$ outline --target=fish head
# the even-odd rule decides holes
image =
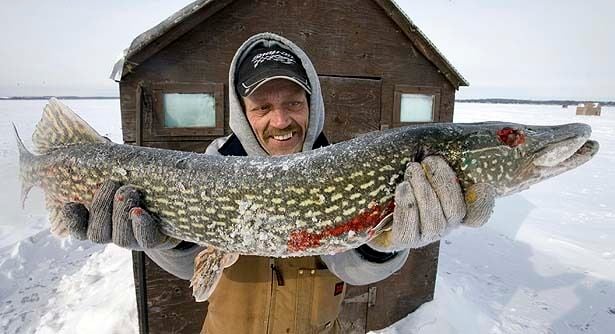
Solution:
[[[532,185],[575,168],[590,160],[597,152],[599,148],[598,142],[589,139],[591,135],[591,126],[579,123],[550,126],[534,126],[511,123],[493,122],[473,124],[464,129],[463,139],[459,146],[458,175],[462,184],[466,186],[477,183],[488,183],[494,186],[498,196],[506,196],[526,189]]]

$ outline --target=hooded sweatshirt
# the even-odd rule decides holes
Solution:
[[[292,51],[300,60],[306,72],[312,92],[309,98],[310,112],[302,151],[310,151],[323,131],[325,116],[324,104],[320,84],[316,70],[305,52],[290,40],[276,34],[267,32],[254,35],[247,40],[240,46],[232,60],[229,71],[229,122],[233,135],[216,139],[207,148],[205,154],[221,155],[219,150],[229,144],[238,139],[245,153],[250,156],[264,156],[268,155],[258,142],[244,112],[240,98],[235,90],[235,71],[243,57],[252,49],[263,44],[267,46],[273,44]],[[345,282],[354,285],[364,285],[379,281],[386,278],[403,266],[409,254],[408,250],[402,251],[393,256],[381,256],[368,249],[364,250],[366,246],[361,249],[348,251],[332,255],[324,255],[320,257],[331,272]],[[146,250],[147,255],[162,268],[180,278],[188,280],[193,275],[193,260],[202,248],[196,245],[191,247],[182,247],[182,249],[160,250]]]

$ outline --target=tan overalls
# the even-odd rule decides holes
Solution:
[[[213,334],[265,334],[290,333],[294,334],[323,333],[333,334],[340,332],[337,320],[346,288],[345,284],[328,270],[318,256],[280,259],[252,256],[241,256],[235,264],[225,270],[220,282],[209,299],[208,313],[203,326],[202,333]]]

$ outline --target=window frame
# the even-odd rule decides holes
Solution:
[[[151,125],[151,132],[154,137],[172,137],[191,136],[195,137],[212,136],[220,136],[224,135],[224,85],[219,83],[156,83],[152,85],[153,109],[153,121]],[[172,93],[187,94],[212,94],[215,100],[215,127],[165,127],[164,124],[165,117],[164,112],[164,94],[174,94]]]
[[[428,86],[395,85],[394,97],[393,120],[393,124],[398,125],[421,124],[439,122],[439,115],[441,95],[441,91],[440,87]],[[433,101],[432,110],[431,121],[423,121],[413,122],[401,121],[401,102],[402,94],[411,94],[430,95],[434,97]]]

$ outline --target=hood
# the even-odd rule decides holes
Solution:
[[[260,43],[272,43],[289,50],[297,55],[306,71],[307,75],[312,91],[309,102],[310,112],[305,136],[305,140],[302,151],[306,151],[311,150],[315,141],[323,129],[325,116],[321,88],[315,68],[304,51],[292,42],[284,37],[271,33],[260,33],[251,37],[239,47],[233,58],[229,71],[229,124],[232,131],[237,136],[249,156],[267,156],[268,154],[260,145],[248,121],[241,105],[240,98],[235,90],[235,71],[237,66],[247,52]]]

